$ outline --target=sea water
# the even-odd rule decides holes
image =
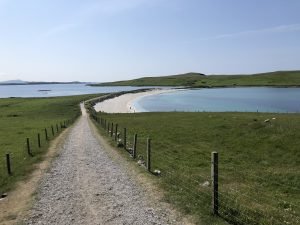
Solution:
[[[86,94],[107,93],[123,91],[128,91],[137,89],[146,88],[147,87],[140,87],[118,86],[108,87],[94,86],[94,87],[83,84],[38,84],[34,85],[0,85],[0,98],[17,97],[45,97],[64,96],[79,95]]]
[[[241,88],[218,88],[200,89],[184,90],[143,97],[134,102],[133,104],[137,111],[148,112],[163,112],[178,111],[201,112],[205,111],[210,112],[224,112],[228,111],[247,112],[300,112],[300,88],[288,88],[254,87],[243,87]]]

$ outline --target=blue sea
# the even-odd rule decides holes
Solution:
[[[244,87],[242,88],[222,88],[200,89],[184,90],[143,97],[134,102],[134,106],[138,111],[147,112],[168,112],[173,111],[196,112],[229,112],[227,111],[236,112],[274,112],[285,113],[300,112],[300,88],[282,88],[260,87]]]
[[[86,94],[107,93],[123,91],[128,91],[137,89],[141,89],[141,87],[127,87],[122,86],[118,87],[119,86],[111,87],[95,87],[87,86],[84,84],[47,84],[41,85],[35,84],[37,85],[0,85],[0,98],[17,97],[45,97],[64,96],[79,95]]]
[[[147,112],[169,112],[173,111],[194,112],[228,112],[226,111],[249,112],[300,112],[300,88],[284,88],[262,87],[243,87],[241,88],[221,88],[199,89],[187,89],[156,95],[146,96],[138,99],[134,102],[134,106],[138,111]],[[107,93],[140,89],[146,87],[126,87],[122,86],[106,87],[93,87],[82,84],[48,84],[46,85],[0,85],[0,98],[15,97],[44,97],[65,96],[100,93]]]

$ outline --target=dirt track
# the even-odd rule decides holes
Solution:
[[[174,211],[154,199],[148,199],[144,189],[132,178],[132,174],[122,163],[118,163],[111,158],[99,141],[96,134],[91,127],[88,117],[82,106],[83,115],[71,129],[66,139],[60,155],[53,163],[52,167],[46,174],[42,180],[36,197],[36,201],[26,220],[24,224],[114,224],[183,224],[174,213]]]

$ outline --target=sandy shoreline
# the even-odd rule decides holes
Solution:
[[[134,113],[139,112],[138,110],[134,108],[133,103],[133,102],[139,98],[140,98],[151,95],[156,95],[168,92],[177,91],[173,89],[156,89],[149,91],[145,92],[133,93],[125,94],[115,98],[106,100],[102,102],[96,104],[94,107],[97,112],[102,111],[102,112],[111,113]]]

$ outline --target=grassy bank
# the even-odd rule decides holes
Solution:
[[[274,72],[255,74],[245,75],[206,75],[199,73],[191,73],[176,75],[156,77],[145,77],[137,79],[131,80],[112,82],[97,84],[94,86],[178,86],[201,87],[223,87],[246,86],[287,86],[285,87],[294,86],[300,86],[300,71],[280,71]]]
[[[60,133],[61,129],[60,122],[75,119],[80,113],[79,103],[82,101],[97,96],[95,95],[84,95],[82,96],[59,97],[51,98],[14,98],[0,99],[0,175],[0,192],[5,192],[12,188],[16,181],[25,178],[28,173],[33,169],[33,164],[41,159],[48,147],[49,142],[45,140],[45,128],[47,129],[49,140],[53,139],[51,125],[54,129],[54,136],[58,135],[56,124],[58,125]],[[10,152],[12,163],[12,176],[8,176],[6,167],[5,154]],[[30,138],[31,150],[34,156],[32,157],[27,154],[26,138]],[[41,147],[38,147],[37,134],[40,133],[41,141]]]
[[[118,123],[122,138],[123,127],[127,127],[127,147],[131,146],[133,141],[133,134],[138,133],[138,141],[137,154],[145,159],[146,149],[146,140],[149,136],[152,140],[152,168],[161,170],[162,174],[159,178],[162,187],[166,192],[166,200],[174,204],[187,214],[195,216],[199,222],[204,220],[204,224],[223,224],[225,220],[233,224],[299,224],[300,218],[300,155],[299,151],[300,139],[300,115],[294,114],[231,113],[151,113],[129,114],[108,114],[98,113],[99,117],[104,118],[108,122]],[[219,180],[220,198],[220,215],[222,219],[211,216],[211,204],[210,159],[212,151],[218,151],[220,160]],[[270,122],[263,122],[268,118]]]

